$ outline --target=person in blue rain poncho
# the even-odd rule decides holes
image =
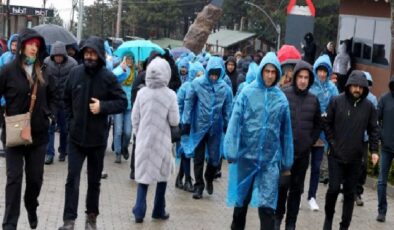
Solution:
[[[206,149],[207,151],[207,165],[204,177],[206,182],[208,195],[213,193],[213,181],[220,158],[220,144],[222,133],[226,131],[228,121],[231,113],[232,105],[232,89],[223,80],[225,73],[223,61],[220,57],[211,57],[207,64],[206,73],[203,77],[198,78],[192,81],[190,89],[186,96],[182,118],[182,134],[190,134],[189,139],[186,144],[182,140],[182,146],[185,154],[191,154],[194,150],[194,172],[196,181],[194,185],[195,191],[192,198],[201,199],[205,185],[203,177],[203,173]]]
[[[256,75],[258,70],[258,66],[255,62],[251,62],[253,63],[250,63],[247,74],[246,75],[246,80],[243,82],[238,86],[237,95],[238,95],[242,92],[243,88],[251,83],[256,79]]]
[[[325,114],[329,103],[333,97],[338,95],[338,91],[336,86],[330,81],[330,79],[332,72],[332,68],[330,59],[328,55],[321,55],[315,62],[313,66],[313,70],[315,79],[313,84],[311,87],[309,92],[313,94],[318,98],[320,105],[320,110],[323,116]],[[308,201],[310,209],[314,211],[318,211],[319,207],[316,201],[316,194],[318,187],[320,172],[320,168],[323,158],[325,150],[325,145],[327,148],[327,141],[322,131],[320,137],[313,147],[311,151],[311,172],[308,195]]]
[[[229,184],[227,198],[227,204],[234,207],[233,219],[231,229],[244,229],[249,202],[252,207],[258,207],[261,229],[274,229],[274,213],[277,205],[278,189],[281,175],[289,175],[293,162],[293,143],[289,104],[284,93],[276,86],[281,75],[280,63],[275,54],[271,52],[264,57],[259,66],[256,79],[242,90],[235,103],[224,141],[224,148],[229,164]]]
[[[187,56],[183,56],[185,57],[180,58],[177,64],[178,72],[182,84],[186,82],[188,77],[189,65],[190,67],[189,58]]]
[[[181,145],[177,151],[177,157],[181,159],[179,171],[176,180],[175,187],[190,192],[194,192],[194,188],[192,182],[190,174],[190,158],[194,157],[194,152],[187,154],[186,155],[183,149],[182,144],[188,143],[189,137],[188,135],[183,135],[181,141]],[[187,80],[179,89],[177,93],[177,99],[179,108],[180,116],[181,118],[184,110],[184,105],[186,96],[190,90],[192,82],[195,78],[205,75],[205,70],[200,62],[191,63]],[[185,175],[185,183],[183,183],[183,178]]]

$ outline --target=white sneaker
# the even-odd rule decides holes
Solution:
[[[313,211],[319,211],[319,207],[316,202],[315,198],[312,198],[308,201],[310,209]]]

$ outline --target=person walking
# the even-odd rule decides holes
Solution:
[[[281,68],[275,53],[269,52],[262,60],[258,69],[256,80],[245,87],[236,99],[224,140],[224,147],[229,166],[227,204],[234,207],[233,218],[231,226],[231,230],[241,230],[245,228],[246,218],[249,202],[252,207],[257,207],[260,220],[260,229],[274,229],[275,221],[275,212],[277,205],[278,188],[281,175],[289,175],[293,162],[294,151],[289,104],[284,93],[276,86],[281,76]]]
[[[125,94],[114,75],[105,66],[105,60],[104,41],[100,38],[91,35],[83,44],[81,51],[83,58],[83,64],[75,68],[70,72],[70,76],[66,84],[64,92],[64,101],[69,124],[68,161],[68,173],[65,188],[65,199],[63,215],[64,225],[58,230],[73,230],[77,216],[79,196],[80,175],[84,161],[87,157],[87,174],[88,182],[86,200],[86,216],[85,229],[96,229],[96,219],[99,213],[100,182],[103,168],[104,158],[104,154],[106,149],[109,129],[108,115],[120,113],[126,109],[127,105],[127,100]]]
[[[380,167],[378,182],[378,215],[376,220],[380,222],[385,222],[387,209],[388,206],[387,201],[387,193],[386,195],[388,177],[394,156],[394,94],[394,77],[393,75],[389,83],[389,92],[385,93],[380,99],[378,105],[378,119],[381,129],[381,144],[382,142],[381,153]]]
[[[363,157],[363,143],[365,130],[369,136],[369,149],[372,154],[372,162],[375,166],[379,158],[377,153],[378,149],[378,136],[377,113],[372,103],[366,99],[369,91],[367,79],[362,71],[354,70],[350,75],[345,87],[345,92],[334,98],[330,103],[327,110],[327,116],[325,117],[324,128],[331,150],[328,156],[329,175],[329,186],[326,194],[324,230],[331,230],[337,198],[342,186],[342,191],[344,198],[342,212],[342,219],[339,230],[345,230],[349,229],[353,212],[355,197],[355,191]]]
[[[30,124],[33,143],[29,145],[23,145],[5,148],[6,156],[6,169],[7,179],[5,191],[5,208],[2,226],[4,230],[16,230],[20,213],[23,172],[25,172],[26,178],[26,183],[24,197],[24,204],[27,211],[27,215],[29,224],[32,229],[36,229],[38,225],[37,208],[39,204],[38,200],[43,182],[44,164],[45,156],[48,140],[48,129],[50,124],[50,120],[54,121],[57,107],[57,95],[55,83],[53,78],[42,73],[42,64],[46,54],[45,47],[45,42],[42,36],[35,31],[30,29],[25,29],[19,33],[17,50],[15,59],[1,69],[0,74],[0,95],[5,98],[6,103],[5,116],[11,116],[21,114],[28,112],[34,97],[32,95],[36,89],[34,106],[31,116]],[[2,137],[4,142],[7,137],[7,129]]]
[[[157,183],[154,206],[151,218],[165,220],[169,218],[169,214],[165,208],[165,194],[167,183],[173,167],[175,167],[174,160],[172,155],[171,128],[179,125],[179,109],[175,92],[167,87],[170,81],[171,75],[171,68],[167,61],[159,57],[155,57],[148,66],[146,72],[146,86],[139,91],[133,107],[132,118],[133,133],[136,137],[135,162],[135,179],[138,184],[136,201],[133,210],[136,223],[142,223],[146,213],[146,198],[149,184]]]
[[[53,76],[55,80],[58,92],[59,98],[59,102],[56,117],[56,123],[51,124],[49,128],[49,140],[45,162],[45,164],[52,164],[54,159],[55,151],[54,142],[55,144],[55,135],[56,127],[60,129],[59,146],[58,150],[59,154],[59,161],[65,161],[67,153],[67,142],[68,130],[67,132],[68,125],[66,122],[66,117],[64,105],[63,98],[65,83],[69,77],[70,70],[79,64],[73,58],[68,56],[66,51],[65,44],[58,41],[51,45],[51,51],[50,56],[45,59],[44,63],[46,66],[44,73],[46,75]]]
[[[279,230],[284,215],[286,212],[286,221],[285,230],[296,230],[296,224],[301,198],[304,188],[305,175],[309,165],[310,154],[312,145],[318,140],[321,129],[321,118],[320,105],[317,97],[309,92],[309,88],[313,85],[314,77],[312,67],[309,63],[299,60],[294,69],[292,86],[288,87],[284,92],[289,102],[291,114],[294,149],[294,162],[291,171],[289,186],[281,186],[279,189],[278,203],[275,215],[275,229]],[[286,209],[287,202],[287,211]]]

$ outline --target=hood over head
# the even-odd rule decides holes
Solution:
[[[248,71],[246,75],[246,77],[245,81],[248,83],[250,83],[256,79],[256,77],[258,69],[258,65],[254,62],[253,62],[251,63],[250,63]]]
[[[196,77],[198,72],[202,72],[204,76],[205,74],[205,70],[203,66],[200,62],[196,61],[196,62],[190,64],[188,76],[187,81],[193,81]]]
[[[362,94],[361,98],[366,98],[369,92],[368,83],[368,82],[365,75],[363,71],[357,70],[353,70],[350,74],[345,86],[345,90],[347,94],[351,94],[350,93],[349,89],[351,85],[356,85],[360,86],[364,88],[363,94]]]
[[[179,75],[181,75],[181,72],[180,71],[182,67],[185,67],[189,72],[189,58],[186,56],[182,58],[178,61],[177,66]]]
[[[264,81],[263,83],[262,72],[264,68],[267,64],[271,64],[275,67],[277,71],[276,78],[274,84],[270,87],[273,87],[279,82],[280,78],[282,75],[282,71],[281,69],[279,60],[274,52],[268,52],[261,61],[257,71],[256,78],[258,79],[256,79],[260,86],[266,88]]]
[[[16,59],[20,61],[22,61],[22,59],[24,55],[22,50],[25,46],[25,42],[31,39],[38,39],[40,42],[37,58],[42,64],[43,62],[43,61],[47,55],[46,46],[44,38],[36,31],[27,27],[20,32],[18,37],[17,54]]]
[[[296,77],[299,71],[303,70],[307,70],[309,73],[309,81],[308,85],[307,90],[313,85],[314,81],[314,75],[312,70],[312,66],[307,62],[302,60],[299,60],[297,64],[295,66],[293,71],[292,84],[294,87],[298,89],[296,82]]]
[[[11,43],[15,41],[19,41],[18,40],[19,35],[17,34],[12,34],[8,40],[7,43],[8,51],[11,51]]]
[[[236,71],[237,65],[237,61],[235,57],[231,56],[229,56],[226,61],[225,64],[226,73],[228,73],[227,69],[227,65],[230,61],[231,62],[234,64],[234,71],[232,72]]]
[[[52,61],[54,57],[54,56],[58,55],[62,55],[64,58],[66,60],[68,56],[67,54],[66,47],[64,43],[60,41],[56,41],[56,42],[52,44],[51,49],[50,56]]]
[[[80,55],[81,59],[84,59],[84,51],[86,48],[90,48],[94,50],[98,55],[99,62],[101,65],[105,65],[106,61],[105,51],[104,46],[104,40],[99,37],[95,36],[90,36],[89,38],[85,40],[82,44]]]
[[[168,84],[170,80],[171,76],[171,68],[168,62],[164,59],[160,57],[156,57],[151,61],[147,67],[146,74],[146,81],[147,87],[155,89],[155,88],[159,88],[166,87]]]
[[[211,56],[207,64],[206,71],[206,75],[205,73],[206,78],[210,81],[209,76],[209,71],[213,69],[220,69],[221,71],[220,75],[218,79],[223,79],[225,75],[224,63],[221,57],[215,56]]]
[[[368,82],[368,85],[371,86],[373,85],[373,81],[372,77],[370,73],[366,71],[363,71],[364,74]]]
[[[314,41],[314,37],[312,33],[311,32],[307,32],[309,33],[305,34],[304,39],[307,43],[312,43]]]
[[[332,67],[330,59],[328,55],[322,55],[316,60],[313,66],[313,71],[315,79],[315,81],[320,82],[319,78],[318,77],[317,71],[319,67],[324,67],[327,71],[327,77],[326,82],[330,80],[332,73]]]

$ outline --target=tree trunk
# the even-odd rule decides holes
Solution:
[[[211,32],[214,27],[218,22],[222,14],[222,9],[212,4],[208,4],[210,5],[205,6],[201,12],[197,16],[194,22],[190,27],[184,39],[183,45],[190,50],[196,54],[201,52]]]

